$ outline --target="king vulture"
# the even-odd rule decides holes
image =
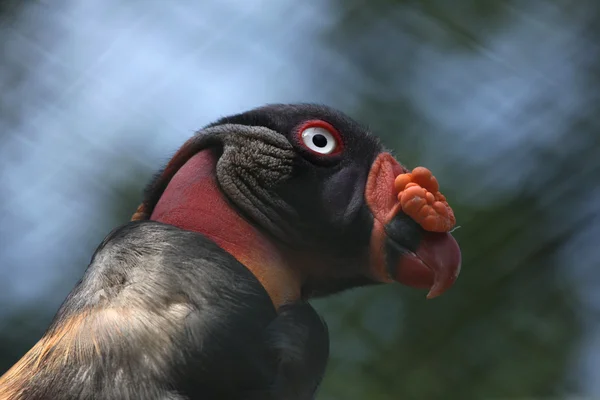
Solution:
[[[436,297],[452,286],[460,272],[460,247],[450,233],[456,219],[431,172],[422,166],[409,171],[387,151],[376,136],[343,113],[325,106],[308,104],[277,104],[226,117],[205,127],[183,144],[166,166],[150,182],[132,221],[115,229],[99,244],[82,278],[67,297],[44,336],[0,379],[0,399],[20,400],[115,399],[171,400],[212,399],[313,399],[325,370],[329,354],[328,327],[307,301],[362,286],[396,282],[428,291],[428,298]]]

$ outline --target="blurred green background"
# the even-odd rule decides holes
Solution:
[[[96,246],[111,229],[126,222],[136,207],[145,182],[195,130],[223,116],[272,102],[322,102],[345,111],[380,135],[406,166],[426,165],[436,174],[461,226],[454,234],[463,249],[463,271],[456,285],[442,297],[426,302],[424,293],[398,285],[356,290],[314,303],[329,322],[333,354],[318,399],[459,399],[600,398],[600,91],[600,1],[502,1],[280,0],[128,1],[3,1],[0,5],[0,373],[9,368],[42,334],[63,299],[83,273]]]

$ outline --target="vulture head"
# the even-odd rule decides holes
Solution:
[[[206,235],[251,270],[267,291],[276,307],[296,300],[327,295],[353,287],[382,283],[399,282],[409,286],[428,290],[428,298],[438,296],[454,284],[460,270],[461,258],[458,244],[449,232],[455,223],[454,216],[435,179],[427,169],[420,167],[410,172],[387,151],[376,136],[343,113],[321,105],[277,105],[266,106],[221,119],[202,130],[183,145],[163,170],[157,174],[146,190],[145,198],[132,220],[155,220]]]

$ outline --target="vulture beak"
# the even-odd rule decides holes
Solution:
[[[365,199],[374,219],[371,241],[371,272],[374,278],[382,283],[396,281],[409,286],[422,289],[429,289],[428,299],[439,296],[452,286],[460,273],[461,265],[461,253],[458,244],[449,232],[455,224],[454,214],[440,191],[436,180],[427,169],[421,167],[415,168],[411,174],[404,168],[388,153],[381,153],[376,159],[370,170],[365,191]]]

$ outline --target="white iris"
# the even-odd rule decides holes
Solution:
[[[335,138],[327,129],[319,127],[311,127],[304,130],[301,136],[304,143],[309,149],[317,153],[322,154],[329,154],[333,152],[337,147],[337,143]]]

